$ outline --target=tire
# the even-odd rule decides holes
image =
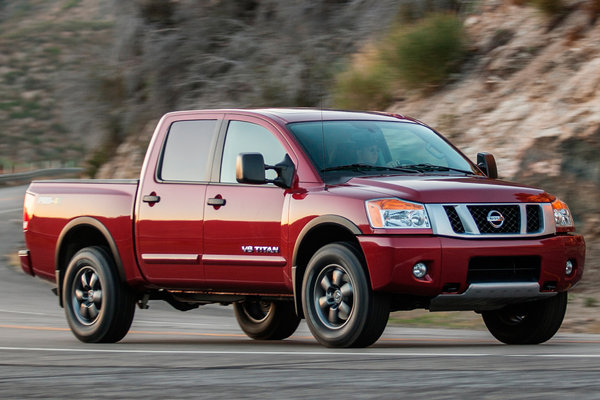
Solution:
[[[508,306],[500,310],[483,312],[482,315],[483,320],[489,331],[495,338],[504,343],[509,344],[537,344],[542,343],[552,338],[561,326],[567,307],[567,292],[563,292],[547,299]]]
[[[241,329],[251,338],[259,340],[282,340],[292,335],[296,330],[301,319],[296,315],[293,302],[287,301],[274,302],[262,301],[248,300],[242,302],[234,303],[234,310],[236,318]]]
[[[386,296],[372,292],[360,253],[351,244],[341,242],[325,245],[315,253],[308,264],[302,287],[302,304],[305,317],[310,330],[318,342],[328,347],[366,347],[377,341],[385,329],[389,315],[389,301]]]
[[[131,325],[135,311],[136,300],[132,292],[119,281],[116,268],[113,259],[105,249],[101,247],[94,246],[85,248],[77,252],[71,260],[67,268],[64,280],[62,293],[67,321],[74,335],[82,342],[97,343],[114,343],[122,339],[127,333]]]

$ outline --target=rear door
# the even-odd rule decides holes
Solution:
[[[286,254],[288,220],[289,196],[287,191],[272,184],[258,185],[238,184],[235,178],[236,159],[238,154],[244,152],[258,152],[263,154],[266,164],[273,165],[283,160],[287,152],[297,166],[297,161],[280,133],[274,126],[257,118],[246,116],[230,116],[224,123],[226,132],[220,166],[220,173],[213,177],[219,182],[211,183],[207,189],[207,202],[205,214],[204,256],[203,260],[207,282],[217,289],[277,292],[284,290],[286,258],[282,255]],[[267,171],[267,177],[274,178],[274,171]]]
[[[139,264],[143,274],[149,282],[169,286],[199,286],[204,280],[204,272],[201,260],[203,249],[203,223],[206,188],[209,180],[219,128],[222,118],[220,114],[205,114],[184,120],[178,119],[163,122],[163,131],[156,138],[157,142],[148,162],[148,170],[144,171],[138,194],[136,217],[136,244]]]

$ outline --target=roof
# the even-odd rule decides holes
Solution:
[[[169,114],[217,113],[252,115],[260,115],[272,119],[284,124],[295,122],[338,120],[366,120],[397,121],[400,119],[415,120],[398,115],[379,112],[354,111],[336,110],[310,108],[266,108],[262,109],[226,109],[183,111],[174,112]]]

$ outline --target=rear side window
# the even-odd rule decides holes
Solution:
[[[282,161],[286,155],[286,151],[276,137],[267,129],[259,125],[247,122],[239,121],[231,121],[228,127],[222,161],[220,181],[226,183],[237,183],[236,178],[236,161],[238,154],[256,152],[262,154],[267,165],[274,165]],[[267,179],[275,179],[277,175],[274,170],[267,170],[266,175]]]
[[[158,178],[164,181],[203,182],[208,181],[210,172],[209,167],[211,150],[213,146],[213,142],[216,136],[216,120],[197,120],[195,121],[179,121],[172,124],[169,130],[166,141],[164,146],[161,165],[159,171]]]

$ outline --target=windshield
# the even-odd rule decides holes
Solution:
[[[417,123],[384,121],[349,121],[319,121],[292,123],[287,126],[307,152],[315,166],[327,182],[340,176],[395,174],[413,174],[417,173],[438,174],[480,174],[468,160],[437,134],[430,129]]]

